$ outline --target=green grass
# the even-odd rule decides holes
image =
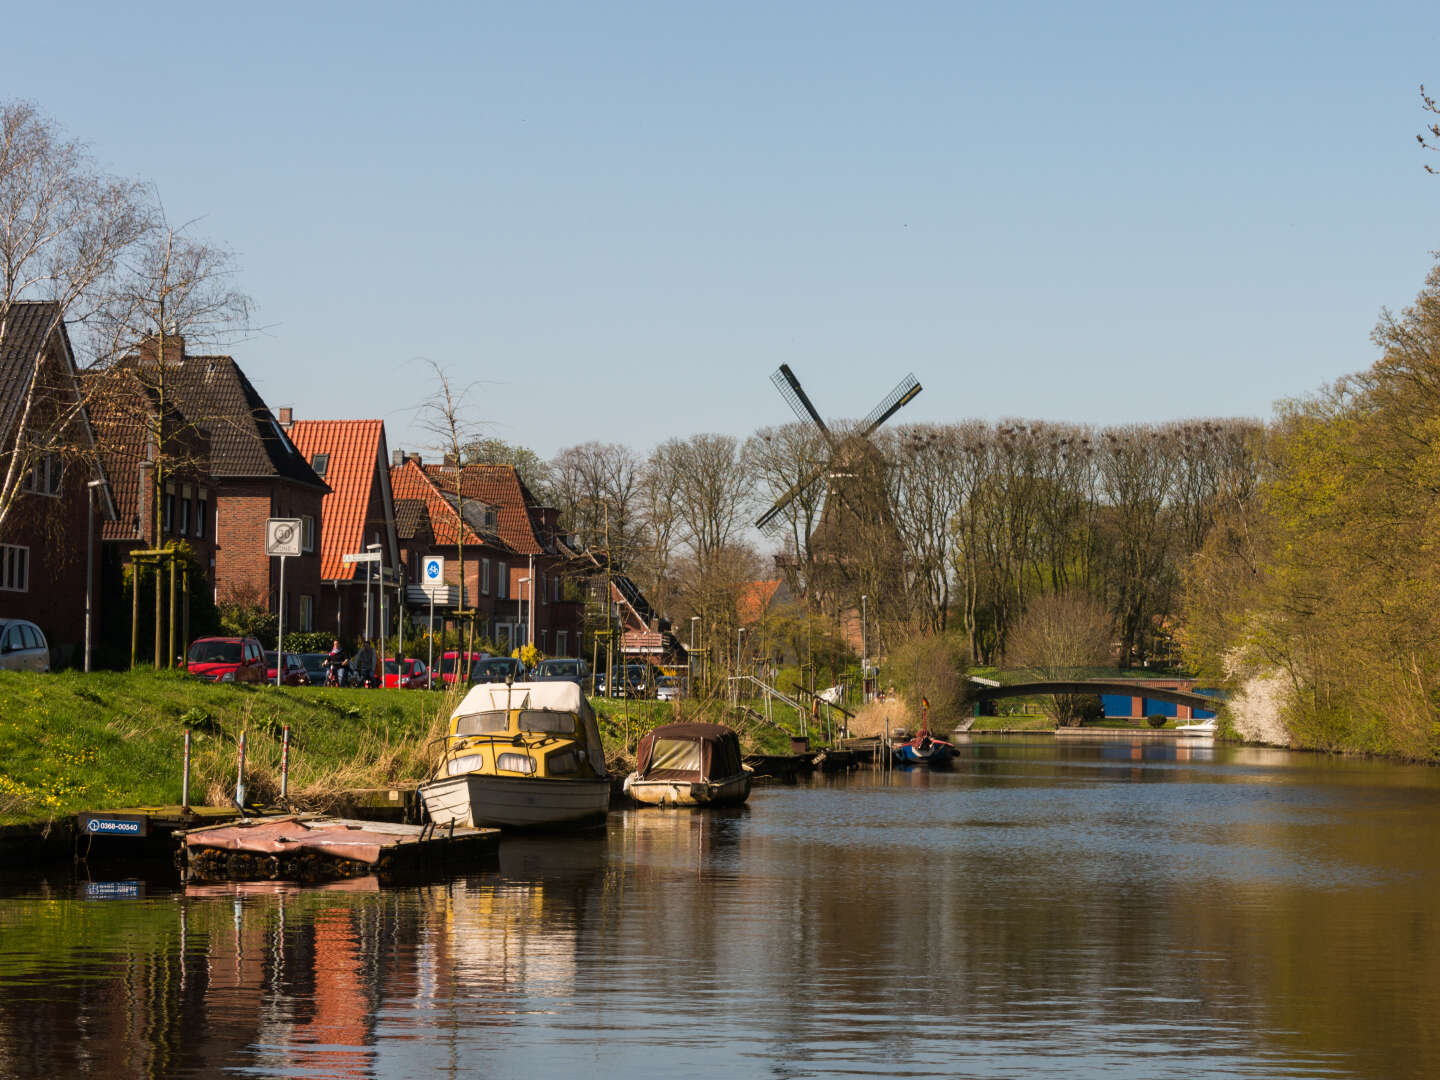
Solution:
[[[457,696],[440,692],[203,684],[178,672],[99,672],[88,675],[73,671],[48,675],[0,672],[0,823],[44,821],[88,810],[178,804],[181,795],[183,730],[192,730],[191,801],[198,805],[227,803],[234,792],[239,734],[247,734],[247,787],[250,801],[262,803],[278,796],[282,728],[292,728],[289,793],[298,806],[321,808],[344,791],[415,783],[427,775]],[[723,703],[594,700],[611,768],[624,767],[640,737],[656,725],[681,720],[727,721]],[[765,729],[741,737],[747,751],[778,752],[789,747],[786,734]]]

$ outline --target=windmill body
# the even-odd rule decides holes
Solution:
[[[771,380],[803,423],[811,423],[823,438],[828,453],[826,459],[816,463],[756,521],[762,529],[778,518],[790,503],[822,481],[827,487],[818,521],[807,540],[805,594],[848,623],[862,595],[870,597],[871,609],[879,617],[903,605],[904,566],[903,551],[891,506],[885,458],[870,436],[923,389],[912,374],[903,379],[852,431],[838,433],[823,421],[788,365],[782,365]]]

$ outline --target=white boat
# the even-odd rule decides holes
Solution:
[[[1217,730],[1217,717],[1212,717],[1196,723],[1176,726],[1175,731],[1183,735],[1200,736],[1213,736]]]
[[[602,818],[609,807],[610,784],[595,716],[578,685],[568,682],[485,684],[474,687],[452,714],[446,739],[447,745],[435,778],[420,786],[419,793],[431,820],[440,826],[534,827],[575,823]]]

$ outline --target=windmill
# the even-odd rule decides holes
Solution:
[[[862,522],[889,521],[891,517],[883,477],[883,459],[869,438],[882,424],[921,392],[922,388],[913,374],[909,374],[870,411],[854,432],[837,437],[822,419],[788,365],[782,364],[770,379],[801,421],[813,424],[824,440],[829,452],[827,460],[815,466],[775,502],[756,522],[756,527],[763,528],[776,518],[791,502],[823,477],[829,481],[819,524],[815,531],[817,536],[842,527],[840,517],[852,517]]]

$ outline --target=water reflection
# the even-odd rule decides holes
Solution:
[[[1440,860],[1429,838],[1440,823],[1440,786],[1434,771],[1213,746],[984,740],[979,737],[949,772],[881,771],[757,789],[749,806],[726,812],[622,811],[587,836],[507,838],[493,870],[424,886],[384,890],[372,879],[307,890],[278,884],[174,888],[163,879],[28,879],[0,887],[0,1075],[197,1075],[236,1070],[299,1076],[620,1073],[650,1075],[818,1074],[1420,1077],[1440,1073],[1440,1044],[1428,1023],[1440,1001],[1440,954],[1432,903]]]

